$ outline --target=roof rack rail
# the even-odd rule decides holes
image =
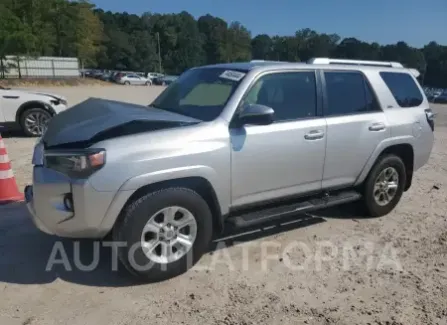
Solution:
[[[291,62],[283,61],[269,60],[253,59],[255,60],[251,60],[250,63],[265,62],[280,63],[289,63]]]
[[[324,64],[359,65],[372,66],[383,67],[404,68],[402,64],[398,62],[386,61],[378,61],[356,60],[344,59],[328,58],[312,58],[306,62],[309,64]]]

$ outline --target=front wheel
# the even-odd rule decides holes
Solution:
[[[46,129],[47,125],[51,118],[51,114],[44,109],[40,108],[32,108],[24,111],[21,116],[20,123],[24,133],[28,136],[35,137],[41,136]]]
[[[369,215],[373,217],[377,217],[385,215],[391,212],[399,202],[404,191],[406,180],[406,174],[405,165],[400,157],[393,155],[387,155],[380,158],[373,167],[365,182],[364,195],[365,204]]]
[[[172,278],[185,272],[195,264],[208,249],[212,236],[212,216],[208,205],[202,197],[192,190],[185,188],[168,188],[147,194],[138,199],[124,209],[121,220],[115,227],[113,231],[113,239],[121,244],[118,252],[118,256],[121,262],[130,273],[147,282],[154,282]]]

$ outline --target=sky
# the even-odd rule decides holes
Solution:
[[[307,28],[313,29],[320,33],[338,33],[342,38],[349,37],[355,37],[364,41],[385,44],[395,43],[402,40],[412,46],[421,47],[432,40],[447,46],[447,0],[302,0],[148,0],[90,0],[99,7],[105,10],[138,14],[145,12],[160,13],[176,13],[185,10],[197,18],[208,13],[222,18],[228,22],[239,21],[250,30],[253,36],[258,34],[279,35],[293,35],[296,30]]]

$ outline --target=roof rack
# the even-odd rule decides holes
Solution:
[[[306,62],[309,64],[330,64],[359,65],[372,66],[383,67],[404,68],[402,64],[398,62],[378,61],[356,60],[343,59],[323,58],[312,58]]]
[[[269,60],[253,59],[255,60],[251,60],[250,63],[266,62],[277,63],[288,63],[290,62],[282,61]]]

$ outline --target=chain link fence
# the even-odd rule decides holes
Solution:
[[[6,56],[4,59],[0,60],[0,78],[6,79],[25,78],[76,78],[80,77],[80,67],[78,58],[62,57],[36,57],[14,56]]]

